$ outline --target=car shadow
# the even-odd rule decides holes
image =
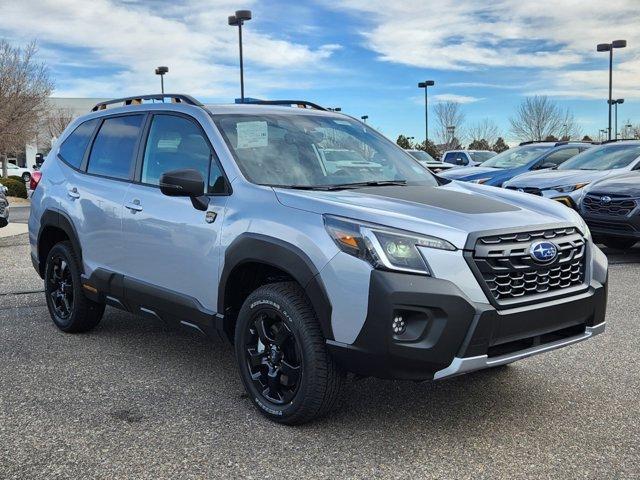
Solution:
[[[640,241],[633,246],[633,247],[626,250],[622,250],[610,248],[600,244],[598,245],[609,259],[609,263],[613,265],[618,264],[629,264],[640,263]]]
[[[544,418],[554,411],[554,402],[561,394],[546,384],[546,390],[539,389],[538,372],[512,365],[473,373],[439,382],[423,382],[397,381],[369,378],[357,380],[349,374],[341,397],[334,411],[326,417],[300,428],[311,430],[348,427],[356,431],[380,430],[387,427],[398,435],[407,430],[427,431],[432,427],[439,432],[460,430],[473,431],[492,421],[503,421],[507,418],[519,419],[530,416]],[[122,376],[146,376],[145,380],[158,385],[166,396],[172,388],[180,396],[182,406],[196,405],[202,416],[209,416],[208,405],[201,405],[209,392],[214,392],[217,399],[226,405],[227,422],[235,417],[242,422],[249,416],[266,427],[283,428],[261,417],[246,395],[238,374],[233,348],[228,341],[217,338],[211,339],[182,328],[168,329],[160,323],[108,308],[102,323],[89,334],[93,344],[92,351],[96,353],[108,349],[107,356],[121,358]],[[181,415],[180,411],[164,411],[163,416]],[[192,398],[187,397],[190,390],[198,393]],[[126,389],[126,383],[119,388]]]

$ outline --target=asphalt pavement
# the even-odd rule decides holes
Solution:
[[[350,380],[334,414],[304,427],[288,427],[272,424],[257,413],[243,391],[230,346],[219,339],[210,340],[187,331],[172,330],[152,321],[108,308],[100,325],[88,334],[68,335],[57,330],[49,318],[40,280],[30,265],[26,235],[0,239],[0,479],[169,478],[465,478],[474,479],[555,478],[624,479],[640,478],[640,301],[640,274],[639,251],[624,255],[611,266],[607,331],[592,340],[503,367],[434,383],[397,382],[374,379]]]

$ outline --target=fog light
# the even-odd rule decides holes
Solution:
[[[397,316],[393,318],[392,324],[392,328],[395,335],[402,335],[406,330],[406,324],[402,316]]]

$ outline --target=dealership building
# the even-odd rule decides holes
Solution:
[[[77,98],[51,97],[48,99],[50,111],[60,110],[74,118],[86,114],[98,103],[107,100],[102,98]],[[18,152],[23,154],[18,156],[16,163],[20,166],[26,166],[30,167],[35,163],[36,153],[47,153],[50,149],[55,139],[50,136],[47,126],[43,123],[40,128],[40,131],[34,140],[26,145],[23,152]]]

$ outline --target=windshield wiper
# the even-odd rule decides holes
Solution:
[[[303,190],[319,190],[328,191],[374,186],[383,186],[406,185],[406,180],[388,180],[386,181],[375,181],[361,182],[327,185],[273,185],[273,187]]]
[[[368,187],[387,186],[402,185],[406,185],[407,181],[405,180],[388,180],[384,181],[375,181],[359,182],[340,184],[331,185],[329,189],[333,190],[353,188]]]

